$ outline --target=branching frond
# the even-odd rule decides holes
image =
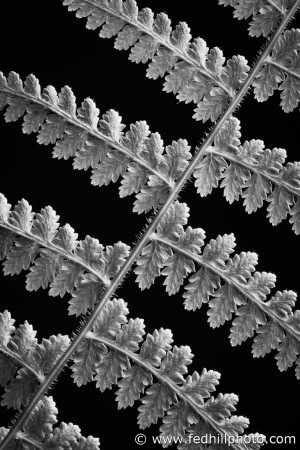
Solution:
[[[246,59],[242,56],[234,56],[225,63],[225,59],[221,50],[216,47],[210,50],[202,38],[197,38],[191,41],[190,27],[184,22],[180,22],[172,31],[170,18],[163,12],[155,16],[148,7],[139,11],[135,0],[120,1],[110,0],[63,0],[70,11],[75,11],[78,18],[87,17],[87,28],[93,30],[101,27],[99,37],[106,38],[116,36],[114,47],[119,50],[131,48],[129,59],[136,63],[146,63],[150,60],[146,77],[154,79],[165,76],[164,91],[176,94],[177,99],[186,103],[193,102],[197,104],[193,118],[204,122],[208,120],[216,121],[223,111],[228,103],[247,76],[249,69]]]
[[[156,232],[152,234],[152,242],[148,243],[138,260],[135,272],[138,276],[137,281],[141,289],[149,288],[157,276],[162,275],[166,277],[164,284],[169,295],[177,293],[188,274],[197,271],[190,277],[183,296],[185,300],[184,305],[187,310],[197,310],[204,303],[208,304],[208,313],[210,326],[215,328],[232,319],[235,313],[230,335],[231,344],[235,347],[256,333],[253,345],[253,357],[260,357],[274,349],[278,350],[276,357],[279,370],[284,371],[296,362],[296,375],[299,379],[300,353],[300,310],[293,311],[297,298],[293,291],[276,292],[269,300],[267,296],[274,287],[276,279],[275,274],[255,271],[258,257],[254,252],[244,252],[234,255],[235,239],[233,234],[216,237],[204,246],[205,232],[199,228],[184,227],[187,221],[188,207],[184,204],[174,203],[164,217]]]
[[[298,106],[300,99],[300,29],[292,29],[284,32],[276,42],[269,57],[259,73],[253,84],[254,88],[255,98],[260,102],[266,101],[269,97],[273,95],[275,90],[282,91],[280,95],[282,100],[280,104],[285,112],[290,112]]]
[[[231,416],[238,399],[234,394],[219,395],[215,398],[210,395],[219,383],[220,373],[210,370],[203,370],[201,374],[195,372],[191,375],[185,376],[188,371],[187,367],[192,361],[193,356],[188,346],[171,346],[173,341],[171,331],[162,328],[144,336],[144,322],[140,319],[127,319],[128,310],[127,305],[122,299],[114,299],[108,302],[95,324],[92,331],[88,333],[75,354],[72,368],[74,381],[80,386],[94,379],[102,393],[106,388],[111,389],[113,385],[117,385],[116,399],[118,403],[118,408],[125,408],[133,405],[135,401],[141,399],[142,404],[139,408],[138,423],[141,429],[145,429],[162,418],[163,423],[160,428],[162,438],[167,437],[188,436],[187,430],[193,425],[204,426],[213,435],[219,434],[237,437],[239,434],[243,434],[249,423],[248,418]],[[233,448],[252,448],[245,445],[233,445]],[[166,447],[172,443],[165,442],[162,447]],[[238,421],[239,427],[235,426]]]
[[[8,311],[4,311],[0,316],[0,385],[5,387],[5,392],[2,396],[1,405],[9,408],[20,409],[22,405],[27,404],[39,383],[43,381],[45,376],[52,368],[68,346],[70,342],[68,336],[57,335],[44,340],[39,344],[36,338],[36,333],[30,324],[26,321],[16,329],[14,326],[14,321]]]
[[[290,214],[289,220],[295,233],[300,235],[300,162],[288,163],[284,165],[286,157],[286,151],[278,147],[271,150],[265,148],[263,141],[254,139],[245,142],[241,145],[240,121],[230,116],[217,135],[212,146],[208,148],[206,154],[200,162],[194,173],[196,187],[198,192],[202,197],[211,193],[213,188],[220,186],[224,188],[224,196],[229,203],[243,198],[246,211],[250,214],[262,206],[265,201],[269,202],[268,211],[268,218],[272,225],[277,225]]]
[[[232,6],[235,10],[233,16],[239,20],[243,19],[247,19],[252,16],[249,28],[249,35],[253,37],[267,36],[274,31],[282,17],[284,16],[288,8],[293,4],[293,0],[219,0],[219,5]]]
[[[38,449],[43,450],[57,449],[62,450],[67,450],[71,448],[75,450],[99,450],[99,439],[91,436],[85,438],[81,435],[81,431],[79,427],[71,423],[67,424],[62,421],[59,426],[53,427],[57,422],[57,417],[58,411],[52,397],[44,397],[35,408],[21,431],[19,431],[14,442],[9,446],[9,450],[34,450]],[[0,430],[0,443],[9,430],[3,427]]]
[[[15,121],[24,115],[23,132],[27,134],[34,132],[38,133],[37,141],[41,144],[55,144],[52,157],[60,159],[74,158],[73,169],[92,169],[91,181],[93,185],[100,186],[115,182],[122,176],[121,186],[119,192],[121,198],[138,192],[134,207],[135,212],[140,213],[155,209],[164,201],[169,192],[186,167],[191,157],[190,148],[186,140],[180,139],[165,147],[159,133],[150,133],[148,125],[145,121],[140,121],[130,125],[129,131],[123,132],[124,126],[118,113],[112,109],[107,112],[99,120],[99,110],[90,98],[85,99],[77,110],[74,93],[67,85],[58,95],[53,86],[48,86],[42,92],[38,81],[35,76],[29,75],[23,83],[15,72],[11,72],[7,79],[0,72],[0,109],[7,107],[4,118],[8,122]]]
[[[40,213],[34,214],[26,200],[21,200],[12,211],[5,197],[0,193],[0,258],[4,260],[4,275],[11,275],[18,274],[23,270],[30,269],[26,281],[26,288],[30,291],[37,290],[41,287],[45,289],[50,286],[49,296],[64,296],[67,292],[72,294],[69,304],[69,314],[85,314],[92,309],[99,300],[104,288],[110,285],[111,281],[128,256],[129,248],[125,243],[118,242],[112,246],[103,247],[98,240],[88,236],[82,241],[77,241],[78,236],[69,224],[59,227],[58,221],[59,217],[49,205],[43,208]]]

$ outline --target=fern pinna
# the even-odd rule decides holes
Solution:
[[[35,77],[28,77],[23,88],[19,79],[12,72],[7,81],[2,77],[1,98],[4,106],[9,105],[6,115],[8,121],[25,114],[24,130],[39,131],[39,142],[58,142],[53,153],[62,159],[74,155],[77,162],[81,156],[82,169],[90,168],[99,175],[95,184],[106,184],[117,179],[120,173],[124,178],[122,184],[129,193],[138,193],[134,211],[146,212],[165,203],[117,275],[105,276],[101,271],[105,264],[110,250],[89,237],[70,249],[74,259],[80,260],[78,277],[66,288],[66,277],[73,275],[78,262],[68,259],[65,251],[58,252],[55,227],[49,235],[39,233],[37,224],[53,212],[48,206],[35,219],[27,209],[29,223],[33,219],[32,236],[28,236],[16,223],[16,215],[29,205],[22,201],[6,221],[5,244],[14,243],[6,261],[7,273],[12,273],[14,264],[18,261],[20,269],[29,267],[29,261],[15,256],[25,255],[24,240],[28,239],[37,252],[32,258],[33,265],[27,278],[27,285],[31,290],[51,284],[50,293],[61,296],[65,292],[71,292],[69,313],[84,314],[95,306],[101,298],[105,304],[135,260],[140,261],[154,244],[162,250],[160,267],[155,271],[167,276],[167,285],[176,291],[184,275],[194,270],[195,264],[205,268],[215,244],[211,241],[199,252],[200,243],[204,238],[203,230],[179,227],[179,234],[168,236],[171,240],[159,241],[158,229],[164,216],[179,204],[173,202],[189,177],[194,174],[196,178],[196,185],[201,195],[205,195],[220,183],[229,202],[242,197],[248,213],[260,207],[265,199],[270,203],[268,214],[272,223],[277,224],[289,214],[295,233],[299,231],[299,185],[298,164],[289,162],[284,167],[285,151],[281,149],[265,150],[262,141],[252,139],[241,145],[239,131],[239,121],[230,115],[252,82],[254,87],[263,81],[262,90],[268,91],[269,84],[275,81],[262,80],[271,65],[267,56],[274,42],[287,42],[287,48],[280,54],[274,47],[270,54],[273,59],[272,68],[277,66],[276,81],[281,77],[284,84],[279,88],[296,103],[297,95],[289,95],[294,91],[295,73],[290,67],[297,59],[297,30],[277,40],[284,25],[279,28],[250,77],[246,79],[249,68],[244,57],[233,57],[224,68],[220,50],[208,50],[203,40],[199,39],[192,43],[188,60],[180,57],[190,48],[187,27],[181,24],[170,38],[164,27],[168,20],[163,13],[138,36],[140,46],[156,41],[154,60],[149,72],[154,79],[166,61],[170,61],[170,86],[182,81],[178,90],[174,89],[180,100],[197,102],[196,118],[216,120],[228,103],[228,109],[189,167],[192,151],[185,140],[175,141],[165,149],[158,133],[150,135],[147,125],[141,122],[135,123],[124,133],[119,116],[111,110],[98,121],[98,112],[94,102],[88,98],[77,111],[72,91],[65,87],[57,97],[53,88],[47,88],[41,93]],[[261,292],[251,300],[248,287],[258,286],[263,279],[270,288],[274,285],[274,276],[253,274],[256,258],[252,252],[229,258],[229,254],[234,245],[232,235],[215,239],[217,245],[229,245],[207,271],[214,300],[204,297],[209,303],[209,311],[218,310],[219,298],[225,299],[226,312],[222,310],[220,323],[234,312],[243,311],[257,302],[262,312],[249,327],[248,335],[258,328],[259,335],[269,339],[260,341],[264,351],[279,347],[279,354],[284,355],[284,344],[289,351],[281,369],[292,364],[297,356],[297,330],[298,312],[291,312],[295,302],[295,292],[284,290],[266,302]],[[135,26],[137,10],[134,2],[126,2],[123,9],[121,2],[72,2],[71,7],[80,8],[79,15],[87,14],[100,22],[98,11],[107,5],[113,13],[117,13],[122,31],[121,39],[125,42]],[[289,20],[297,6],[295,2],[261,2],[264,11],[273,11],[274,20],[270,30]],[[193,59],[191,55],[198,43],[203,58],[192,70],[189,64]],[[105,18],[108,30],[115,25],[114,14],[110,13]],[[228,305],[227,289],[234,291],[236,302]],[[179,406],[171,416],[176,419],[181,412],[186,420],[186,411]],[[239,283],[248,285],[241,295],[235,291]],[[192,434],[197,428],[185,423],[183,428]],[[250,13],[265,18],[266,13],[249,9]],[[198,246],[193,242],[191,255],[185,246],[198,239]],[[89,246],[88,255],[80,253],[84,246]],[[52,101],[46,103],[49,90],[53,94]],[[172,50],[181,45],[181,56]],[[76,350],[72,345],[65,360]],[[106,370],[102,369],[100,378],[105,380]],[[140,198],[144,198],[141,208],[136,206]],[[192,77],[182,82],[183,73]],[[67,225],[64,233],[74,233]],[[146,160],[150,152],[156,159]],[[228,129],[227,141],[221,139]],[[282,99],[290,110],[293,105]],[[123,244],[125,251],[127,258],[129,248]],[[90,15],[90,4],[96,8]],[[83,357],[87,355],[85,345],[82,352]],[[80,354],[74,360],[80,365]],[[241,2],[229,2],[233,7]],[[190,448],[189,444],[183,444],[182,448]],[[178,271],[172,272],[178,262]],[[239,72],[234,84],[235,71]],[[199,217],[196,226],[202,225]],[[168,427],[168,434],[175,434]],[[284,8],[291,8],[287,14]],[[151,278],[153,273],[145,274]]]
[[[137,192],[133,210],[138,213],[147,212],[164,202],[169,191],[173,190],[176,181],[182,174],[192,156],[187,141],[182,138],[165,147],[159,133],[150,133],[148,125],[144,120],[130,125],[130,130],[123,134],[124,126],[118,113],[111,109],[98,120],[99,110],[90,98],[85,99],[80,108],[76,108],[75,96],[69,87],[64,87],[58,95],[52,85],[42,91],[38,81],[32,74],[26,78],[24,86],[18,75],[12,71],[6,79],[2,74],[0,80],[1,104],[2,108],[8,105],[4,115],[7,122],[15,121],[24,114],[23,132],[27,134],[38,132],[37,141],[41,144],[55,143],[53,157],[58,159],[74,157],[73,169],[92,169],[91,184],[98,186],[106,185],[123,177],[119,190],[120,198]],[[264,149],[264,142],[254,138],[241,145],[239,120],[231,116],[216,134],[212,146],[204,145],[192,164],[197,168],[192,175],[196,178],[195,185],[201,196],[207,196],[219,183],[224,189],[224,194],[229,203],[244,197],[244,205],[247,212],[252,213],[263,205],[264,199],[271,203],[268,208],[268,216],[271,223],[275,226],[289,215],[295,233],[300,234],[300,162],[283,164],[286,158],[285,149]],[[197,166],[194,162],[199,160],[205,150],[206,155]]]

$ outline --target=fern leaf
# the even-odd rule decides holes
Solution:
[[[195,371],[191,377],[190,375],[186,378],[185,383],[182,388],[184,392],[192,398],[199,404],[204,404],[204,399],[210,397],[210,393],[215,391],[216,387],[219,383],[220,375],[218,372],[210,370],[203,369],[201,376]]]
[[[210,397],[219,383],[220,373],[204,369],[201,374],[196,373],[186,376],[193,357],[189,346],[172,347],[172,334],[170,330],[155,330],[153,334],[147,334],[144,339],[144,323],[139,319],[125,319],[128,312],[125,302],[121,299],[114,299],[107,302],[92,331],[88,332],[84,341],[73,357],[75,363],[72,367],[74,380],[78,385],[94,379],[101,391],[114,385],[118,387],[116,398],[119,408],[125,408],[133,405],[135,401],[141,398],[142,403],[139,408],[138,421],[140,428],[144,429],[162,418],[163,422],[160,428],[160,437],[175,436],[186,437],[192,426],[198,426],[219,434],[227,433],[236,437],[243,434],[249,423],[248,419],[241,416],[231,416],[237,402],[237,397],[233,394],[219,394],[216,398]],[[166,440],[164,448],[170,444]]]
[[[154,281],[156,277],[160,275],[164,262],[168,256],[172,256],[169,249],[162,242],[152,241],[144,247],[140,256],[137,261],[137,266],[134,271],[138,275],[137,280],[141,289],[149,288]],[[172,240],[178,238],[183,227],[186,223],[189,215],[187,205],[175,202],[168,210],[159,223],[157,230],[158,235],[162,239],[166,237]],[[190,271],[182,257],[181,260],[176,260],[171,258],[168,265],[171,267],[167,269],[171,277],[167,282],[170,289],[174,289],[171,286],[173,275],[171,266],[178,265],[177,275],[174,273],[179,289],[181,276],[180,273],[181,269]],[[182,241],[182,245],[188,245],[192,238],[194,246],[201,245],[201,230],[196,244],[197,237],[196,235]]]
[[[263,357],[272,350],[278,348],[279,343],[283,341],[285,336],[282,329],[275,323],[270,321],[266,324],[258,327],[257,332],[258,333],[254,340],[252,352],[254,357]]]
[[[264,325],[266,322],[266,317],[262,312],[257,306],[247,302],[247,305],[243,305],[238,309],[236,313],[238,317],[234,319],[233,324],[230,335],[231,345],[235,346],[240,344],[248,338],[253,336],[259,325]]]
[[[154,282],[155,278],[159,276],[161,272],[161,269],[164,265],[164,261],[171,253],[168,247],[165,245],[154,241],[148,244],[144,247],[140,256],[137,261],[137,266],[135,269],[135,273],[138,275],[136,280],[142,290],[150,287]]]
[[[298,162],[284,164],[286,157],[286,151],[277,147],[272,150],[264,149],[264,143],[260,140],[246,141],[242,146],[240,140],[240,123],[238,119],[230,117],[221,128],[214,141],[214,145],[208,148],[207,153],[194,171],[195,183],[198,193],[202,196],[206,196],[211,193],[213,188],[219,186],[224,188],[224,195],[229,204],[244,197],[244,204],[246,211],[250,214],[262,206],[265,200],[270,203],[267,209],[269,219],[272,225],[276,225],[290,215],[290,221],[296,234],[299,233],[298,207],[300,195],[300,166]]]
[[[35,337],[36,333],[26,320],[23,325],[20,325],[15,331],[14,327],[10,327],[11,332],[8,336],[6,332],[6,339],[1,339],[1,347],[3,351],[0,355],[1,366],[0,383],[3,386],[10,382],[14,376],[18,367],[20,357],[22,362],[27,360],[29,352],[37,345],[37,341]],[[1,321],[0,331],[3,333],[9,324],[15,322],[10,317],[9,311],[5,311],[0,315]],[[9,348],[8,355],[4,350]],[[9,335],[15,332],[13,336]]]
[[[41,367],[44,373],[48,373],[52,367],[53,367],[60,356],[68,346],[70,342],[69,338],[66,336],[59,335],[55,336],[52,336],[48,339],[43,339],[41,344],[35,348],[34,352],[32,352],[32,356],[40,369]]]
[[[44,397],[33,411],[29,418],[26,422],[24,426],[24,434],[29,437],[34,438],[41,442],[47,434],[51,433],[54,425],[58,422],[56,418],[58,411],[52,397]]]
[[[99,300],[104,286],[110,285],[110,280],[114,277],[124,263],[129,254],[129,247],[125,244],[118,242],[112,246],[103,247],[98,240],[88,236],[82,241],[77,240],[77,235],[69,224],[59,228],[58,217],[53,209],[49,206],[43,209],[37,214],[32,213],[30,205],[24,200],[20,201],[14,210],[10,211],[5,197],[0,193],[0,230],[5,241],[1,248],[1,254],[4,260],[4,275],[14,275],[31,268],[26,278],[26,287],[29,291],[38,290],[41,286],[45,289],[50,286],[49,296],[64,296],[66,292],[72,293],[72,297],[69,302],[69,313],[77,315],[85,314],[92,309]]]
[[[192,275],[189,279],[189,283],[186,287],[186,292],[182,295],[185,299],[184,305],[187,310],[193,310],[200,309],[203,303],[208,303],[210,297],[215,291],[219,285],[219,280],[218,276],[213,273],[205,268],[201,268],[196,274]]]
[[[68,310],[70,315],[74,315],[79,316],[82,314],[86,315],[88,311],[94,309],[95,305],[99,300],[103,291],[103,287],[95,277],[89,274],[84,274],[76,285],[76,290],[72,291],[72,297],[69,301],[69,306]]]
[[[99,1],[96,6],[91,6],[84,0],[65,0],[64,3],[70,11],[76,11],[76,17],[87,17],[87,28],[92,29],[102,27],[99,36],[105,38],[116,36],[115,43],[115,48],[119,50],[131,48],[129,59],[136,63],[146,63],[150,60],[146,74],[148,78],[155,79],[166,76],[163,91],[176,93],[178,101],[192,102],[198,104],[193,117],[197,120],[207,121],[209,119],[215,122],[222,113],[233,95],[245,79],[250,68],[244,57],[236,56],[226,62],[222,52],[219,48],[208,49],[203,39],[197,38],[192,41],[189,27],[185,22],[181,22],[172,30],[169,17],[164,13],[155,14],[147,7],[138,12],[137,3],[133,1],[135,14],[129,17],[126,12],[127,2],[120,2],[116,8],[113,1]]]
[[[280,371],[284,371],[291,367],[296,360],[300,352],[300,347],[299,342],[290,336],[286,336],[279,346],[277,347],[279,351],[275,357],[277,361],[277,365]]]
[[[219,0],[219,5],[232,6],[235,10],[233,16],[239,20],[243,19],[247,19],[252,16],[249,28],[249,35],[253,37],[268,36],[277,26],[287,8],[292,4],[292,0],[285,0],[278,2],[274,0],[271,4],[266,0],[256,0],[252,1],[246,0]]]
[[[172,444],[172,442],[169,442],[171,435],[175,439],[182,436],[190,424],[195,420],[193,416],[190,412],[190,407],[183,402],[179,402],[174,405],[168,410],[166,415],[163,419],[163,424],[160,428],[160,436],[163,448],[166,448]]]
[[[45,374],[49,372],[61,355],[69,345],[69,337],[60,335],[56,336],[51,336],[48,340],[44,339],[40,345],[35,337],[36,333],[28,323],[26,322],[17,329],[13,328],[13,321],[8,311],[4,311],[0,316],[0,348],[2,367],[0,379],[1,385],[5,387],[5,392],[2,396],[1,404],[10,408],[18,409],[28,401],[33,393],[39,381],[43,380]]]
[[[4,313],[0,315],[0,345],[3,346],[7,346],[7,345],[11,338],[11,334],[15,331],[15,327],[13,325],[15,321],[12,319],[10,314],[8,311],[4,311]]]
[[[121,354],[113,349],[106,353],[105,355],[97,366],[97,374],[95,378],[97,382],[96,386],[100,388],[101,392],[108,388],[111,389],[112,385],[116,384],[119,377],[121,377],[123,371],[129,366],[129,362],[127,356]],[[143,327],[144,329],[143,321],[139,319],[134,320],[130,319],[128,323],[124,324],[122,328],[116,336],[116,340],[122,348],[127,348],[132,351],[136,351],[144,333]]]
[[[118,384],[119,388],[117,392],[117,396],[118,408],[125,408],[128,406],[133,406],[134,402],[139,399],[141,394],[144,393],[145,387],[153,382],[152,380],[152,376],[143,366],[135,365],[128,368],[124,371],[123,377]],[[159,331],[155,330],[153,335],[147,334],[145,341],[142,344],[140,352],[140,357],[144,364],[149,364],[155,367],[159,367],[161,363],[162,358],[166,355],[166,351],[171,350],[172,334],[170,330],[165,330],[161,328]]]
[[[7,106],[5,118],[8,122],[24,116],[23,131],[27,134],[34,131],[38,133],[37,141],[41,144],[54,144],[53,157],[60,159],[74,158],[73,165],[74,169],[92,170],[91,181],[93,185],[100,186],[115,182],[121,177],[120,197],[124,197],[133,193],[137,194],[134,210],[140,213],[148,211],[152,208],[156,209],[165,199],[170,189],[186,168],[191,157],[190,148],[186,140],[181,139],[164,148],[163,143],[158,133],[151,133],[146,122],[142,121],[130,125],[130,129],[124,133],[124,126],[118,113],[112,109],[108,111],[99,118],[99,110],[90,98],[85,99],[77,110],[74,93],[67,85],[57,94],[53,86],[42,89],[29,90],[25,87],[39,82],[32,74],[26,78],[24,87],[17,73],[11,72],[7,80],[1,73],[0,78],[0,94],[5,95],[5,102],[2,107]],[[47,209],[44,214],[52,214]],[[18,102],[24,103],[21,109]]]
[[[300,66],[300,59],[299,55],[300,45],[300,29],[291,29],[284,32],[276,42],[270,55],[253,83],[254,88],[255,98],[260,102],[267,100],[277,89],[283,92],[280,93],[282,109],[286,112],[290,112],[296,108],[300,100],[300,84],[298,71]]]
[[[85,340],[80,346],[74,358],[74,363],[72,366],[73,373],[72,376],[77,386],[81,386],[92,380],[94,375],[96,374],[96,368],[97,364],[101,361],[102,356],[106,353],[106,349],[104,345],[96,341]]]

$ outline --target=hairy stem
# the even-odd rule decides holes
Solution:
[[[208,269],[216,274],[227,283],[235,287],[238,291],[252,302],[276,323],[286,332],[290,335],[294,337],[295,340],[300,343],[300,333],[298,332],[285,321],[278,316],[265,304],[250,291],[247,287],[236,280],[230,276],[227,272],[204,260],[204,258],[189,251],[183,249],[179,247],[175,244],[166,239],[157,237],[155,232],[151,238],[172,248],[176,251],[184,255],[189,258],[195,262],[200,266]]]
[[[152,234],[156,229],[160,220],[182,189],[196,168],[207,149],[213,142],[220,129],[239,104],[247,92],[253,81],[259,72],[274,44],[289,22],[292,18],[299,6],[300,0],[297,0],[285,16],[274,34],[269,41],[248,76],[248,77],[226,109],[223,115],[216,124],[209,136],[204,141],[190,164],[183,173],[171,190],[166,200],[146,229],[143,235],[132,251],[129,257],[120,269],[110,285],[105,292],[101,300],[95,308],[71,343],[69,347],[60,358],[56,364],[49,373],[19,417],[17,422],[13,426],[0,444],[0,450],[4,450],[8,444],[15,436],[17,432],[21,429],[36,405],[57,376],[66,364],[69,359],[79,346],[86,335],[86,333],[92,329],[93,325],[99,314],[104,308],[107,302],[114,293],[126,274],[134,263],[149,240]]]

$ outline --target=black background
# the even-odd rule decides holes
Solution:
[[[52,84],[58,91],[65,85],[70,85],[79,103],[88,96],[94,100],[102,113],[111,108],[118,110],[126,126],[137,120],[146,120],[152,132],[159,131],[166,145],[180,138],[186,138],[193,150],[211,126],[192,120],[193,105],[179,104],[174,95],[162,92],[162,82],[145,78],[145,66],[130,63],[127,52],[119,52],[113,48],[113,40],[99,39],[97,31],[87,31],[84,20],[78,19],[57,1],[29,0],[25,2],[5,2],[1,5],[0,28],[0,70],[6,75],[12,70],[18,72],[23,80],[29,73],[35,74],[43,87]],[[144,317],[147,333],[161,327],[173,329],[175,345],[189,345],[195,355],[190,372],[204,368],[220,371],[222,375],[219,392],[233,392],[240,396],[237,413],[251,418],[250,432],[257,431],[266,435],[299,435],[299,384],[292,368],[282,374],[277,370],[274,352],[262,359],[253,359],[251,355],[251,339],[238,348],[232,348],[228,338],[230,323],[212,331],[207,322],[206,307],[193,313],[183,310],[182,292],[170,297],[165,293],[161,278],[149,291],[140,291],[131,273],[116,293],[128,302],[131,317]],[[101,188],[91,186],[88,172],[73,171],[71,161],[52,160],[50,147],[36,144],[36,135],[22,135],[21,122],[6,124],[1,113],[0,124],[1,147],[0,166],[0,190],[14,206],[21,197],[27,199],[35,212],[50,204],[60,216],[61,224],[70,223],[83,239],[87,233],[105,245],[121,240],[129,245],[135,243],[147,219],[132,212],[133,197],[118,199],[118,185]],[[190,182],[182,192],[181,200],[187,202],[191,209],[190,226],[204,228],[208,240],[220,234],[234,232],[237,242],[236,251],[256,251],[259,255],[258,270],[277,274],[277,290],[291,289],[299,293],[299,259],[300,237],[295,236],[288,221],[274,227],[266,220],[266,207],[251,215],[247,215],[241,202],[229,206],[219,188],[202,200]],[[99,436],[104,450],[126,447],[137,448],[133,438],[139,431],[136,421],[138,401],[133,408],[118,411],[113,392],[100,393],[93,383],[79,389],[71,381],[69,369],[61,374],[51,392],[59,409],[59,421],[76,423],[81,427],[83,435]],[[219,46],[227,59],[236,54],[244,55],[252,65],[266,40],[248,37],[246,22],[233,19],[232,9],[218,6],[216,0],[201,3],[190,0],[183,2],[139,0],[139,7],[149,6],[156,13],[165,11],[171,19],[173,26],[180,21],[186,21],[191,28],[193,37],[204,37],[209,47]],[[7,308],[18,323],[28,320],[38,332],[39,339],[58,333],[71,334],[80,321],[67,313],[67,299],[48,297],[46,290],[33,293],[25,292],[25,273],[12,278],[1,275],[1,311]],[[280,147],[287,149],[289,161],[298,160],[299,134],[299,109],[285,115],[279,105],[279,93],[263,104],[256,103],[250,91],[236,114],[242,124],[242,141],[253,138],[264,140],[267,148]],[[152,449],[151,435],[158,435],[158,427],[154,425],[145,432],[149,442],[142,448]],[[7,426],[13,413],[1,408],[1,426]],[[296,448],[292,446],[269,445],[264,448]],[[298,16],[291,25],[297,27]]]

